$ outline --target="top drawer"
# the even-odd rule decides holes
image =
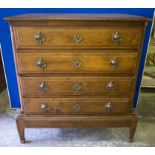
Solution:
[[[31,49],[40,48],[38,49],[60,48],[66,48],[70,49],[81,48],[130,48],[135,48],[139,47],[139,45],[141,37],[141,30],[143,30],[139,27],[121,26],[122,27],[117,26],[93,27],[43,27],[37,27],[15,26],[13,29],[15,33],[15,38],[16,48],[19,49],[25,49],[23,48]]]

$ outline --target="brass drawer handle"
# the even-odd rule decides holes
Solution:
[[[116,45],[120,45],[119,44],[121,40],[121,37],[119,32],[118,31],[112,34],[112,41],[116,43]]]
[[[113,106],[111,102],[109,102],[105,105],[105,109],[109,112],[111,112],[113,110]]]
[[[49,107],[48,104],[44,103],[43,102],[40,106],[41,111],[44,112],[48,112],[49,111]]]
[[[81,109],[81,105],[79,104],[75,104],[73,107],[73,108],[75,111],[79,111]]]
[[[41,32],[38,32],[34,34],[34,38],[41,46],[45,40],[45,38]]]
[[[109,81],[111,82],[108,82],[106,87],[107,89],[108,90],[112,92],[116,89],[116,85],[113,81]]]
[[[38,60],[36,64],[36,65],[42,69],[43,70],[45,70],[43,69],[47,67],[47,63],[44,59],[43,61],[43,58],[38,58]]]
[[[43,81],[41,81],[39,87],[42,93],[45,93],[48,89],[48,88],[45,82]]]
[[[79,83],[75,83],[72,87],[73,91],[78,92],[81,90],[81,85]]]
[[[78,43],[82,42],[83,38],[82,37],[79,33],[76,33],[73,38],[73,42],[74,40],[77,44]]]
[[[74,61],[74,65],[76,68],[80,68],[82,65],[82,61],[79,59],[77,59]]]
[[[117,58],[113,58],[110,62],[110,63],[112,66],[113,71],[114,71],[118,63]]]

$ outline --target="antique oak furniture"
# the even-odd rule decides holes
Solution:
[[[129,127],[129,141],[132,142],[137,123],[137,118],[133,111],[132,107],[136,84],[138,70],[146,26],[149,21],[148,18],[137,16],[121,14],[34,14],[22,15],[6,18],[10,23],[14,52],[14,56],[20,93],[21,107],[21,113],[17,119],[17,126],[21,142],[25,143],[24,128],[76,128],[113,127]]]

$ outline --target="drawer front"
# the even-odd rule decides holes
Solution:
[[[28,53],[19,53],[17,54],[18,64],[18,72],[21,73],[113,73],[123,73],[134,74],[136,70],[137,60],[137,53],[115,53],[109,53],[59,53],[34,53],[36,54]]]
[[[76,114],[74,115],[83,114],[99,114],[108,115],[115,114],[117,115],[122,114],[126,114],[130,112],[131,106],[131,101],[128,99],[112,99],[96,98],[98,99],[91,98],[93,99],[85,98],[40,98],[25,98],[24,101],[24,112],[27,114]]]
[[[117,48],[121,47],[126,48],[135,48],[139,47],[139,42],[141,35],[141,28],[137,27],[125,26],[121,26],[121,28],[116,26],[102,27],[68,27],[70,28],[64,27],[27,27],[21,26],[17,27],[14,27],[15,33],[16,48],[57,48],[61,47],[65,48],[89,48],[94,47],[113,48]]]
[[[23,95],[25,97],[39,97],[60,96],[91,96],[91,97],[95,96],[116,97],[129,97],[132,95],[133,91],[134,82],[133,78],[118,77],[116,78],[108,77],[104,78],[100,77],[22,77],[21,80]]]

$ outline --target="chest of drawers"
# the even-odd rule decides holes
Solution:
[[[138,70],[145,30],[147,24],[149,19],[142,17],[130,15],[112,14],[66,14],[62,15],[58,14],[33,14],[29,15],[23,15],[7,18],[11,26],[12,39],[14,50],[14,56],[20,93],[21,107],[21,113],[17,119],[17,126],[21,142],[25,142],[24,132],[25,128],[46,128],[50,127],[63,128],[70,128],[112,127],[129,127],[129,141],[132,141],[135,131],[137,123],[137,118],[133,111],[132,107],[136,84]]]

